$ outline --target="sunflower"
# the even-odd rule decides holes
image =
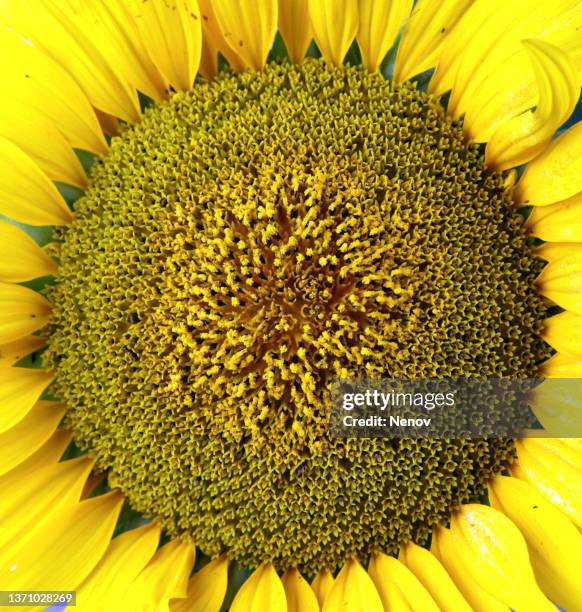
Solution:
[[[78,610],[205,611],[495,611],[582,610],[582,446],[579,395],[557,379],[582,377],[582,124],[566,123],[576,107],[582,76],[582,6],[578,0],[444,0],[16,0],[1,0],[3,79],[0,126],[0,237],[0,591],[75,591]],[[513,439],[337,439],[329,434],[329,381],[334,378],[544,377],[533,408],[552,437]]]

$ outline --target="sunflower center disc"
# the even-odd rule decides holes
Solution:
[[[394,551],[404,539],[423,540],[434,523],[446,521],[453,505],[479,498],[489,475],[500,471],[513,455],[512,442],[501,440],[338,440],[328,432],[330,377],[530,376],[547,353],[539,334],[544,308],[532,284],[540,267],[531,255],[520,216],[513,210],[500,175],[486,173],[479,150],[464,143],[461,126],[445,116],[438,102],[410,85],[395,86],[355,68],[331,68],[313,59],[299,65],[269,65],[264,72],[226,75],[149,109],[141,124],[127,129],[92,171],[90,188],[77,205],[75,223],[58,234],[62,241],[60,276],[49,295],[55,307],[46,362],[58,372],[55,394],[70,406],[69,418],[77,443],[91,454],[137,510],[161,520],[170,534],[188,534],[210,556],[224,551],[250,567],[266,560],[311,571],[340,564],[349,554],[364,558],[373,550]]]

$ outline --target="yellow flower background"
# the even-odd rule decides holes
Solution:
[[[161,527],[155,522],[113,536],[124,498],[119,490],[91,497],[100,480],[89,457],[61,459],[74,434],[59,427],[67,407],[40,398],[55,376],[48,370],[13,365],[44,347],[43,328],[51,317],[51,304],[26,282],[59,273],[56,261],[16,224],[44,227],[70,224],[74,215],[55,183],[85,190],[91,181],[75,150],[106,156],[121,123],[139,123],[142,113],[137,91],[160,103],[172,91],[195,89],[199,79],[213,80],[219,72],[219,54],[235,72],[263,70],[278,30],[292,62],[301,63],[314,39],[325,61],[339,66],[356,40],[366,71],[377,72],[391,48],[395,50],[393,81],[403,82],[436,68],[428,87],[432,95],[450,94],[446,112],[462,121],[467,143],[486,143],[485,162],[490,170],[503,171],[516,204],[534,207],[526,222],[530,234],[540,240],[536,254],[547,263],[537,282],[540,292],[561,311],[545,321],[544,338],[556,352],[539,370],[547,378],[582,378],[582,122],[555,136],[577,105],[582,77],[582,4],[577,0],[446,0],[394,1],[353,0],[1,0],[0,9],[3,68],[0,127],[0,213],[18,223],[0,222],[0,590],[77,590],[77,610],[209,611],[221,609],[228,587],[229,551],[192,573],[196,545],[180,538],[160,544]],[[322,569],[310,583],[293,567],[278,575],[270,561],[255,569],[233,599],[231,611],[448,611],[555,610],[554,602],[569,612],[582,611],[582,442],[577,438],[517,439],[517,459],[505,474],[488,482],[489,504],[465,504],[454,510],[449,527],[435,526],[430,551],[410,541],[402,546],[397,559],[378,551],[369,559],[347,559],[337,575]],[[556,436],[578,426],[582,398],[556,396],[537,407],[540,418]]]

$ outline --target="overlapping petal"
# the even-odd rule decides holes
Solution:
[[[235,597],[231,607],[231,612],[287,612],[286,596],[284,586],[271,563],[265,563],[255,570],[243,585]]]
[[[75,80],[95,107],[114,116],[130,121],[138,121],[140,114],[139,103],[136,93],[114,68],[109,57],[103,53],[95,43],[93,36],[79,36],[79,31],[88,31],[89,27],[84,20],[84,16],[77,10],[73,2],[53,0],[3,0],[0,7],[3,17],[12,29],[32,42],[63,67]]]
[[[577,102],[580,90],[575,66],[564,52],[549,43],[538,41],[523,41],[530,54],[534,69],[538,91],[538,101],[535,111],[527,111],[500,124],[492,134],[486,149],[486,164],[499,170],[504,170],[518,166],[531,160],[544,150],[556,131],[571,114]]]
[[[14,479],[5,486],[0,509],[0,551],[0,573],[7,563],[12,561],[14,552],[24,546],[33,544],[36,530],[40,530],[73,505],[79,501],[82,489],[93,464],[87,457],[58,463],[50,463],[28,475],[26,478]]]
[[[0,343],[4,344],[12,342],[33,333],[42,327],[48,322],[51,312],[50,304],[42,295],[24,286],[0,282]]]
[[[123,0],[81,0],[79,7],[86,24],[92,33],[94,42],[116,69],[131,86],[155,100],[163,100],[166,96],[167,83],[150,56],[147,44],[152,45],[152,41],[144,41],[138,26],[139,20],[134,18],[130,10],[130,4]],[[179,57],[180,64],[187,64],[187,59]],[[174,71],[180,70],[173,67]]]
[[[578,455],[569,453],[566,446],[558,440],[552,439],[539,439],[525,438],[516,441],[518,459],[516,463],[511,466],[511,473],[515,476],[527,481],[549,501],[557,507],[573,521],[578,527],[582,529],[582,461]]]
[[[464,562],[456,552],[454,547],[452,534],[451,530],[443,527],[438,527],[433,530],[431,545],[431,552],[437,557],[453,580],[456,586],[461,592],[463,597],[468,603],[474,612],[507,612],[507,606],[493,595],[487,592],[471,575],[464,566]]]
[[[357,561],[350,559],[344,564],[326,598],[322,608],[323,612],[338,612],[346,610],[353,612],[383,612],[384,608],[379,594],[371,578]]]
[[[218,72],[218,53],[224,56],[232,69],[236,72],[241,72],[246,67],[242,60],[230,47],[223,35],[222,30],[215,13],[212,0],[198,0],[202,21],[203,40],[202,43],[202,53],[200,67],[200,72],[208,79],[214,78]]]
[[[148,525],[122,533],[111,541],[102,558],[83,582],[77,589],[77,605],[83,609],[85,606],[92,605],[104,611],[113,610],[125,600],[125,594],[128,588],[151,560],[156,551],[160,535],[160,527],[154,524]]]
[[[547,435],[562,437],[567,441],[569,436],[582,437],[582,388],[577,379],[558,377],[546,378],[534,388],[530,398],[530,405],[534,414],[545,430]],[[557,353],[556,357],[563,359],[563,353]],[[565,357],[574,360],[580,357]]]
[[[9,343],[0,345],[0,368],[6,368],[10,367],[26,356],[43,347],[45,343],[44,338],[37,336],[31,335],[22,337]]]
[[[538,101],[534,75],[529,58],[523,48],[522,41],[528,39],[541,39],[566,51],[571,51],[582,16],[579,3],[574,0],[561,0],[552,4],[526,0],[522,2],[505,3],[498,1],[473,3],[446,41],[440,54],[437,72],[431,83],[431,91],[440,94],[452,89],[448,107],[450,113],[456,116],[464,116],[464,129],[469,139],[478,142],[487,142],[499,125],[535,106]],[[575,75],[575,82],[579,84],[579,76]],[[574,54],[573,60],[578,61],[578,56]]]
[[[582,317],[570,312],[566,311],[546,319],[543,336],[546,341],[559,352],[575,356],[582,357]]]
[[[582,251],[567,244],[564,251],[550,260],[538,278],[537,283],[542,294],[563,308],[582,316],[582,294],[580,290],[582,279]],[[544,250],[545,257],[549,257],[548,251]]]
[[[546,242],[535,248],[534,254],[547,262],[554,262],[566,257],[574,256],[581,252],[582,252],[582,244],[569,242]]]
[[[313,580],[311,586],[317,598],[320,608],[323,607],[325,600],[332,588],[335,580],[332,573],[327,569],[323,569],[318,571]]]
[[[52,123],[67,139],[71,146],[97,153],[107,153],[108,147],[94,112],[86,96],[71,75],[53,60],[26,41],[12,33],[0,31],[0,52],[2,56],[12,58],[3,67],[3,78],[10,88],[10,106],[15,103],[21,103],[32,106]]]
[[[143,2],[139,0],[127,0],[150,58],[165,80],[178,90],[189,90],[193,85],[200,63],[202,48],[202,31],[201,18],[196,0],[171,0]]]
[[[543,206],[568,199],[582,192],[582,122],[578,122],[563,133],[550,144],[545,151],[529,164],[517,185],[514,194],[516,201],[520,203],[528,202],[535,206]]]
[[[229,562],[226,555],[222,556],[210,562],[192,576],[188,584],[187,594],[185,598],[172,601],[170,605],[171,612],[220,612],[226,592],[228,580],[228,570]]]
[[[393,44],[405,21],[410,15],[413,5],[413,0],[393,0],[386,2],[377,2],[373,0],[359,0],[358,4],[359,12],[359,25],[356,39],[360,49],[364,66],[371,72],[376,72],[380,67],[386,55]]]
[[[4,137],[14,143],[35,161],[39,167],[51,180],[63,182],[83,189],[87,186],[87,177],[78,158],[69,143],[50,118],[27,101],[15,98],[11,95],[2,100],[2,113],[0,117],[0,136]]]
[[[560,202],[544,206],[534,206],[527,221],[528,226],[532,234],[543,240],[553,242],[577,242],[582,243],[582,192]]]
[[[0,243],[2,247],[0,254],[0,281],[12,283],[17,283],[48,275],[54,275],[58,269],[56,264],[27,234],[12,223],[0,220]]]
[[[525,541],[518,529],[505,515],[487,506],[478,504],[462,505],[459,512],[454,514],[451,523],[450,539],[451,553],[456,556],[468,575],[486,592],[514,610],[543,611],[554,612],[553,604],[546,598],[538,586],[531,566]]]
[[[53,379],[53,375],[42,370],[12,367],[0,369],[0,433],[5,432],[25,417],[39,399],[43,391]]]
[[[31,536],[9,550],[3,549],[0,555],[0,586],[5,590],[73,590],[83,581],[96,565],[107,548],[117,520],[123,499],[119,491],[82,501],[67,507],[56,513],[31,532]]]
[[[312,39],[313,38],[308,8],[309,0],[279,0],[278,5],[278,18],[279,28],[287,49],[290,59],[295,63],[300,63],[306,54]]]
[[[582,536],[569,519],[543,497],[530,484],[515,478],[497,476],[489,485],[489,498],[492,506],[507,515],[519,529],[526,540],[530,558],[538,584],[551,599],[565,609],[574,612],[582,610],[582,583],[579,578],[578,568],[582,565]]]
[[[358,4],[357,0],[339,0],[335,1],[325,0],[310,0],[309,9],[314,37],[324,59],[328,62],[337,66],[341,65],[358,31],[359,23]]]
[[[297,569],[288,569],[282,577],[282,581],[285,591],[287,606],[287,612],[320,612],[319,604],[315,594],[310,586]]]
[[[541,365],[540,371],[543,376],[547,378],[582,378],[582,359],[577,357],[557,353]]]
[[[34,472],[47,466],[57,461],[62,457],[63,453],[71,441],[72,437],[71,432],[64,429],[59,428],[54,433],[40,448],[30,454],[18,456],[18,465],[2,476],[0,476],[0,486],[7,487],[14,483],[22,481]]]
[[[159,548],[151,560],[137,576],[125,593],[125,597],[130,601],[137,611],[148,612],[154,604],[157,611],[169,610],[170,599],[186,597],[187,591],[187,583],[195,557],[195,550],[191,543],[175,539]]]
[[[54,185],[35,162],[21,149],[11,141],[0,136],[0,163],[2,170],[0,177],[0,213],[5,215],[17,221],[31,225],[62,225],[70,223],[73,217],[64,199]]]
[[[428,612],[439,612],[440,609],[430,594],[418,579],[405,565],[395,558],[377,552],[371,557],[368,568],[368,572],[373,581],[380,596],[385,610],[422,610]]]
[[[260,70],[264,67],[275,33],[277,25],[278,9],[277,0],[213,0],[213,7],[222,35],[229,46],[247,66],[256,70]]]
[[[0,475],[4,474],[11,470],[41,447],[54,433],[66,410],[64,405],[49,401],[38,401],[24,417],[11,428],[0,434]]]
[[[443,566],[433,553],[411,542],[401,547],[399,558],[415,575],[430,594],[435,602],[443,612],[471,612],[471,608]]]
[[[473,4],[474,0],[446,0],[439,2],[432,0],[421,0],[416,3],[404,30],[401,42],[398,48],[394,73],[395,80],[399,82],[405,81],[434,67],[439,59],[442,43],[449,38],[451,32],[469,7]]]

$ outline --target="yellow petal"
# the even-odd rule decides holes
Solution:
[[[564,50],[570,49],[569,43],[574,41],[582,16],[577,0],[557,0],[551,4],[531,1],[505,3],[500,0],[492,0],[488,2],[475,2],[448,39],[443,48],[437,73],[431,84],[431,91],[441,93],[452,89],[448,107],[449,112],[457,117],[464,115],[463,127],[468,139],[473,142],[487,142],[501,124],[536,106],[538,102],[538,94],[531,62],[521,40],[540,38]]]
[[[582,565],[582,536],[569,519],[544,498],[529,484],[516,478],[498,476],[489,484],[489,498],[492,506],[507,515],[519,529],[526,540],[530,558],[538,584],[551,600],[569,611],[582,610],[582,581],[580,581],[579,569]]]
[[[327,569],[323,569],[318,572],[314,578],[311,585],[312,589],[316,595],[320,608],[323,608],[325,600],[332,588],[335,580],[331,572]]]
[[[9,343],[28,335],[44,326],[49,320],[51,312],[51,306],[44,297],[31,289],[18,285],[0,282],[0,344]]]
[[[578,468],[554,453],[533,444],[531,438],[515,441],[519,460],[511,466],[511,473],[515,476],[527,481],[549,501],[557,507],[573,521],[578,527],[582,529],[582,470]]]
[[[121,605],[127,588],[150,561],[155,553],[158,545],[160,534],[160,527],[153,523],[123,533],[112,540],[102,558],[83,582],[77,589],[77,606],[85,606],[98,603],[101,610],[115,610],[116,606]]]
[[[52,180],[63,182],[84,189],[87,185],[87,177],[78,158],[69,143],[48,117],[33,106],[22,101],[8,96],[2,103],[2,114],[0,118],[0,136],[4,137],[13,142],[35,161],[43,172]]]
[[[576,379],[546,378],[533,391],[530,398],[530,405],[535,416],[546,431],[546,435],[559,436],[577,436],[582,437],[582,387]]]
[[[318,47],[326,61],[337,66],[341,65],[358,31],[359,26],[358,9],[358,0],[310,0],[309,9],[313,33]]]
[[[546,241],[555,242],[582,242],[582,194],[578,194],[567,200],[546,206],[535,206],[527,220],[527,224],[532,234]]]
[[[522,445],[526,447],[529,453],[540,453],[552,455],[557,458],[564,461],[578,470],[582,470],[582,455],[579,448],[573,445],[565,444],[565,440],[559,438],[542,437],[538,438],[525,439]],[[578,380],[574,383],[578,386]]]
[[[560,438],[559,441],[561,445],[564,445],[575,451],[582,460],[582,437],[578,436],[577,438]]]
[[[37,49],[13,34],[4,31],[0,27],[0,52],[2,56],[11,58],[10,62],[6,62],[3,67],[4,82],[9,84],[10,94],[9,108],[20,102],[25,106],[32,106],[50,121],[67,139],[71,146],[98,153],[107,153],[108,147],[91,106],[85,95],[70,75],[55,62]]]
[[[543,363],[539,370],[544,377],[553,379],[566,378],[582,378],[582,359],[563,354],[557,353]]]
[[[170,603],[170,608],[171,612],[218,612],[221,608],[226,592],[228,580],[228,568],[229,562],[225,554],[209,563],[193,575],[188,584],[188,591],[185,599],[175,600]]]
[[[218,51],[222,54],[235,72],[241,72],[245,67],[244,63],[230,47],[224,37],[214,11],[212,0],[199,0],[200,13],[202,18],[203,44],[200,71],[206,78],[211,79],[217,75],[218,71]]]
[[[53,402],[39,401],[22,420],[10,429],[0,434],[0,475],[5,474],[31,455],[43,445],[54,433],[66,410],[65,406]]]
[[[466,570],[463,559],[458,555],[453,545],[451,530],[442,527],[438,527],[433,530],[431,545],[431,552],[439,559],[474,612],[507,612],[507,607],[498,599],[484,590]]]
[[[12,483],[22,481],[34,472],[46,466],[50,463],[54,463],[59,460],[72,438],[71,432],[63,429],[57,429],[45,444],[28,457],[20,457],[20,462],[14,469],[0,477],[0,488],[10,487]]]
[[[534,254],[540,258],[548,262],[556,261],[560,259],[574,255],[582,251],[582,243],[558,242],[547,242],[534,249]]]
[[[444,32],[436,72],[431,80],[429,90],[437,95],[441,95],[451,90],[449,102],[454,109],[456,105],[458,96],[462,94],[462,84],[469,87],[470,83],[466,76],[471,74],[468,64],[474,69],[477,58],[483,59],[482,39],[481,32],[484,27],[490,29],[492,18],[501,5],[500,0],[492,0],[488,2],[468,2],[456,20],[457,27],[449,28]],[[504,34],[507,27],[507,21],[512,18],[517,7],[512,4],[507,7],[507,12],[500,13],[497,21],[501,29],[496,38],[500,38],[499,34]],[[494,38],[489,31],[489,38]]]
[[[0,582],[6,590],[74,590],[92,570],[107,549],[123,500],[122,496],[118,491],[109,494],[85,500],[58,513],[34,532],[34,538],[26,542],[4,562],[0,568]]]
[[[0,370],[0,433],[7,431],[25,417],[37,401],[44,390],[54,378],[52,374],[43,370],[11,367]]]
[[[201,20],[198,8],[198,3],[194,0],[172,0],[145,2],[138,0],[131,0],[132,12],[153,62],[165,79],[176,89],[187,90],[191,89],[199,67],[202,47],[202,37]]]
[[[195,548],[189,543],[174,539],[157,551],[153,558],[132,583],[125,595],[128,601],[135,602],[136,610],[168,610],[169,599],[180,597],[185,597],[187,592],[187,582],[194,562]]]
[[[543,338],[553,347],[558,351],[564,353],[574,356],[582,357],[582,317],[569,312],[564,312],[545,319]]]
[[[406,18],[410,15],[413,5],[413,0],[394,0],[387,2],[378,2],[374,0],[359,0],[359,27],[357,35],[357,40],[362,56],[364,66],[371,72],[377,72],[389,50],[392,46]]]
[[[462,101],[466,109],[464,113],[463,128],[466,139],[472,143],[488,142],[501,125],[535,107],[539,96],[539,87],[536,81],[532,60],[523,43],[518,41],[523,50],[516,50],[514,55],[506,58],[500,63],[490,62],[487,54],[489,49],[482,49],[490,68],[480,87],[473,85],[479,78],[473,75],[470,82],[474,93]],[[463,113],[457,106],[456,112],[451,112],[455,117]],[[455,85],[455,91],[462,91],[461,86]]]
[[[297,569],[288,569],[282,577],[282,581],[286,596],[287,604],[287,612],[319,612],[320,608],[315,594],[307,582],[301,575]]]
[[[51,57],[71,74],[94,106],[105,112],[132,122],[139,121],[140,113],[136,92],[121,77],[93,41],[95,33],[91,29],[90,25],[72,5],[54,0],[3,0],[2,5],[4,17],[9,26]]]
[[[380,597],[372,580],[359,563],[351,559],[344,564],[324,602],[323,612],[338,612],[346,610],[353,612],[383,612],[384,609]]]
[[[48,275],[54,275],[58,268],[55,262],[23,231],[13,224],[0,219],[0,243],[2,247],[0,254],[0,281],[14,283],[21,282]]]
[[[309,15],[308,0],[278,0],[278,16],[279,28],[287,49],[290,58],[293,63],[300,63],[306,54],[313,37]]]
[[[501,124],[494,132],[486,148],[486,162],[488,166],[501,170],[516,167],[531,160],[544,150],[559,127],[570,116],[577,102],[579,91],[578,77],[574,66],[569,57],[562,51],[548,42],[538,41],[523,41],[530,54],[539,90],[538,103],[535,111],[528,111]]]
[[[93,465],[89,458],[79,458],[68,461],[46,465],[25,478],[13,479],[10,485],[5,487],[0,507],[0,573],[18,549],[34,541],[36,531],[43,528],[46,524],[78,502],[85,481]]]
[[[398,49],[395,66],[394,79],[399,82],[405,81],[433,67],[437,64],[443,42],[474,0],[445,0],[438,2],[431,0],[420,0],[415,6],[411,16],[406,26]]]
[[[548,146],[546,150],[529,164],[514,191],[514,196],[517,202],[529,202],[535,205],[546,205],[570,198],[582,191],[582,122],[578,122],[562,134]]]
[[[443,612],[472,612],[470,607],[449,575],[433,553],[413,543],[409,543],[401,547],[399,559],[410,569],[423,585]]]
[[[582,285],[582,250],[549,262],[543,270],[539,277],[537,282],[540,288],[542,294],[563,308],[577,314],[582,315],[582,294],[579,289]]]
[[[213,5],[215,14],[222,34],[232,51],[236,53],[247,66],[256,70],[261,70],[264,66],[276,32],[278,13],[278,7],[277,0],[214,0]]]
[[[159,101],[167,97],[166,83],[150,57],[135,20],[128,8],[127,4],[122,0],[82,0],[83,16],[90,25],[93,39],[95,43],[116,69],[132,87],[142,92],[151,98]]]
[[[440,612],[439,608],[432,597],[415,575],[399,560],[380,553],[371,556],[368,572],[374,583],[381,598],[385,610],[398,610],[407,611],[422,610],[428,612]]]
[[[7,344],[0,345],[0,368],[6,368],[10,367],[24,357],[43,347],[46,341],[43,338],[36,336],[26,336]]]
[[[287,607],[285,591],[282,583],[271,563],[265,563],[255,570],[242,586],[236,595],[229,612],[287,612]]]
[[[64,200],[54,185],[41,170],[37,164],[16,145],[7,139],[0,137],[0,163],[2,170],[0,177],[0,213],[5,215],[17,221],[32,225],[61,225],[70,223],[73,217]]]
[[[553,604],[549,602],[537,585],[530,562],[525,540],[514,524],[504,515],[491,507],[479,504],[469,504],[461,506],[460,511],[454,514],[451,523],[451,539],[454,551],[459,557],[467,573],[486,591],[514,610],[556,612]]]

